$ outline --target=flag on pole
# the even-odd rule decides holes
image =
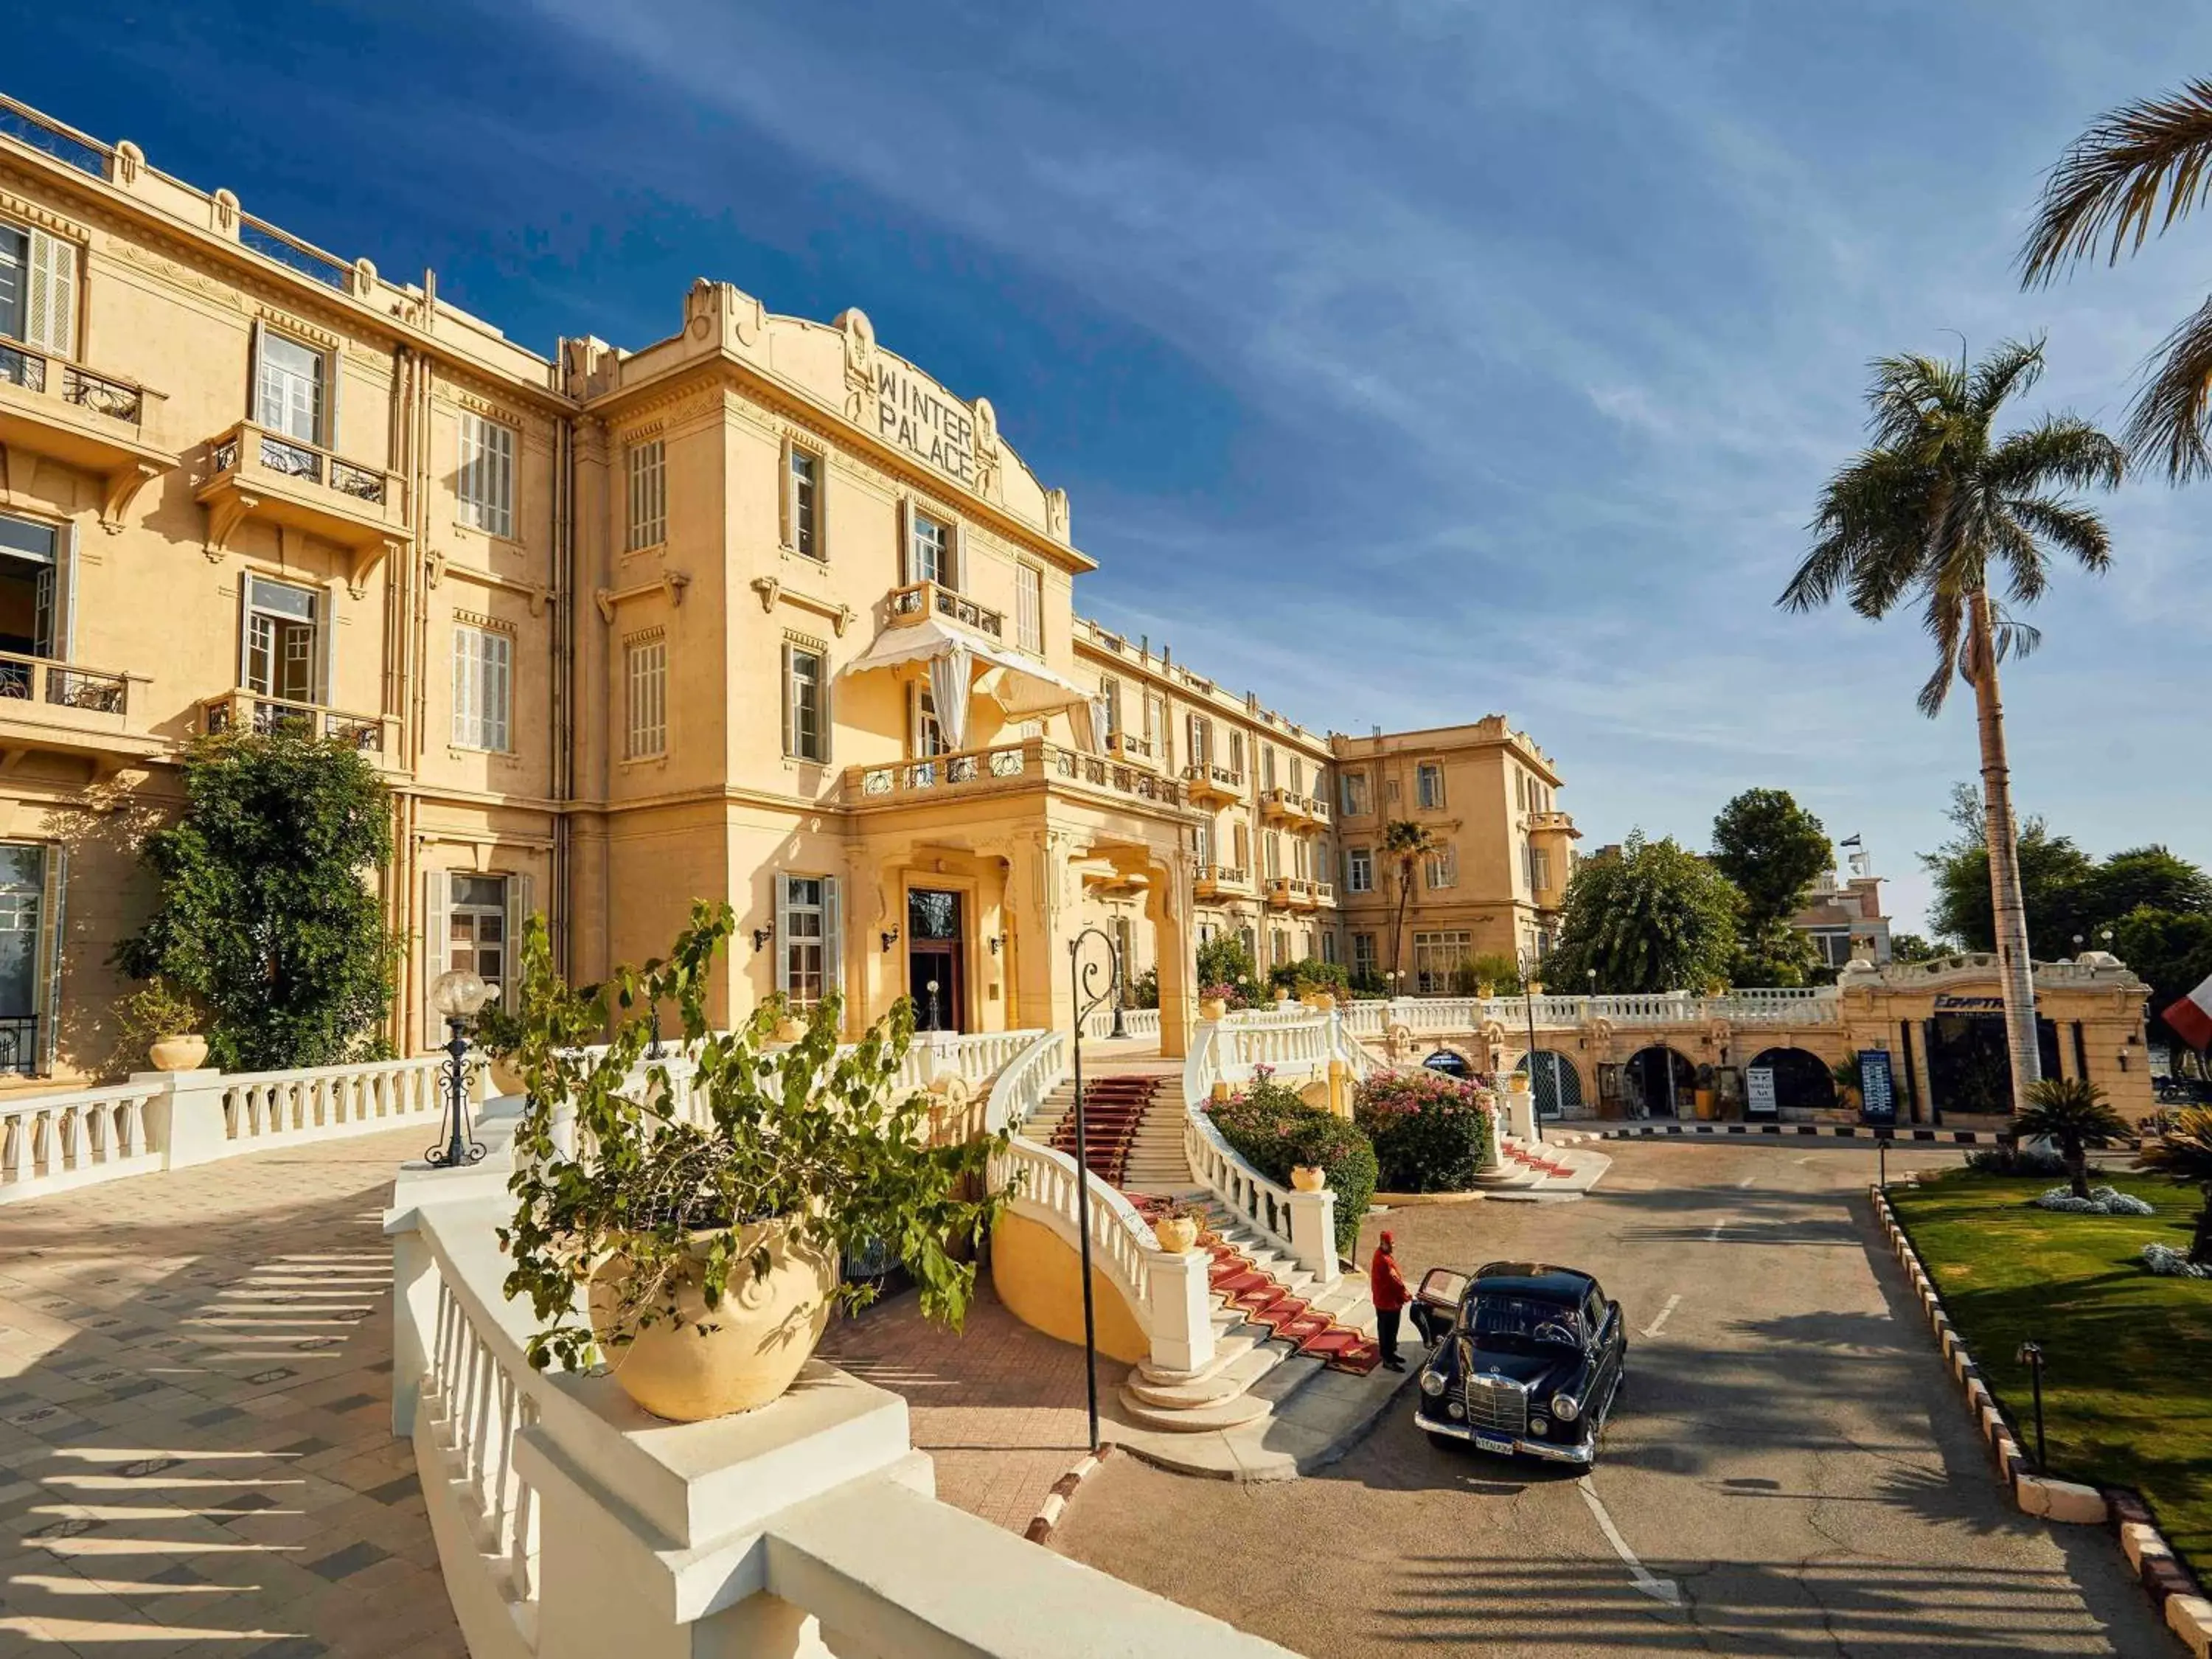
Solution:
[[[2209,977],[2189,994],[2162,1011],[2161,1018],[2187,1047],[2201,1050],[2212,1047],[2212,977]]]

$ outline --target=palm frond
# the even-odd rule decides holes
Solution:
[[[1953,675],[1963,667],[1960,647],[1965,627],[1966,597],[1960,592],[1932,589],[1923,615],[1923,626],[1937,645],[1939,661],[1915,701],[1924,715],[1931,719],[1939,714],[1947,698]]]
[[[2129,104],[2103,114],[2069,147],[2046,179],[2038,210],[2021,255],[2023,287],[2049,283],[2063,269],[2094,252],[2105,240],[2108,264],[2142,245],[2154,226],[2161,234],[2212,191],[2212,82],[2197,79],[2175,94]]]
[[[2011,395],[2027,391],[2039,379],[2045,368],[2044,341],[2039,337],[2031,341],[2004,341],[1974,365],[1966,386],[1966,398],[1972,409],[1986,421]]]
[[[2207,422],[2212,420],[2212,300],[2209,300],[2162,342],[2160,357],[2130,411],[2127,441],[2136,458],[2163,467],[2170,480],[2179,483],[2212,471],[2212,449],[2207,444]]]
[[[2009,575],[2008,593],[2014,602],[2026,606],[2039,600],[2049,585],[2045,555],[2027,527],[2011,513],[2000,514],[1991,540],[1991,550],[1997,555]]]
[[[1879,617],[1917,574],[1919,544],[1934,477],[1926,468],[1891,449],[1863,450],[1825,486],[1811,528],[1816,544],[1776,603],[1786,610],[1803,611],[1824,604],[1848,586],[1854,610]],[[1875,584],[1888,598],[1870,611],[1863,580],[1868,566],[1880,566],[1887,572],[1901,564],[1897,578]]]
[[[2026,532],[2039,542],[2051,544],[2069,552],[2086,570],[2100,574],[2109,567],[2111,547],[2110,532],[2098,513],[2075,503],[2044,495],[2007,498],[2003,504],[2006,511]]]
[[[1916,353],[1877,359],[1872,365],[1873,380],[1867,395],[1870,410],[1869,426],[1876,449],[1902,448],[1923,443],[1931,424],[1947,410],[1957,408],[1963,394],[1960,371],[1955,365]]]
[[[2088,422],[2070,415],[2057,415],[2008,435],[1996,446],[1989,459],[1988,476],[1993,487],[2006,493],[2036,491],[2052,485],[2071,488],[2115,488],[2124,478],[2128,462],[2126,447]]]
[[[2002,607],[1992,603],[1992,632],[1995,658],[2001,663],[2008,659],[2024,659],[2033,653],[2042,644],[2042,630],[2014,617]]]

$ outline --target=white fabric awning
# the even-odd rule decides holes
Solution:
[[[1093,693],[1036,659],[1004,646],[986,635],[948,625],[932,617],[911,625],[886,629],[866,650],[840,670],[839,678],[871,671],[927,662],[960,649],[969,653],[977,668],[986,671],[970,687],[993,698],[1010,717],[1036,717],[1087,703]]]

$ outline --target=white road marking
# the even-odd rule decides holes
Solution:
[[[1656,1318],[1641,1334],[1644,1339],[1655,1338],[1682,1299],[1680,1294],[1670,1296]]]
[[[1680,1607],[1681,1599],[1679,1585],[1674,1581],[1658,1577],[1646,1570],[1625,1540],[1595,1489],[1590,1476],[1586,1474],[1577,1480],[1577,1488],[1612,1548],[1628,1568],[1637,1590],[1670,1607]]]
[[[1756,1179],[1756,1174],[1748,1175],[1736,1184],[1740,1189],[1747,1188],[1753,1185]]]
[[[1708,1235],[1708,1242],[1718,1242],[1723,1230],[1727,1224],[1725,1218],[1715,1222]]]

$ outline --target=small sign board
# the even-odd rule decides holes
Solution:
[[[1458,1079],[1466,1079],[1474,1075],[1472,1066],[1463,1056],[1449,1049],[1439,1048],[1423,1060],[1424,1067]]]
[[[1773,1067],[1755,1066],[1745,1071],[1747,1115],[1753,1117],[1777,1115],[1778,1108]]]
[[[1862,1122],[1875,1126],[1894,1126],[1897,1121],[1897,1104],[1890,1054],[1887,1050],[1869,1048],[1860,1051],[1859,1064],[1862,1103]]]

